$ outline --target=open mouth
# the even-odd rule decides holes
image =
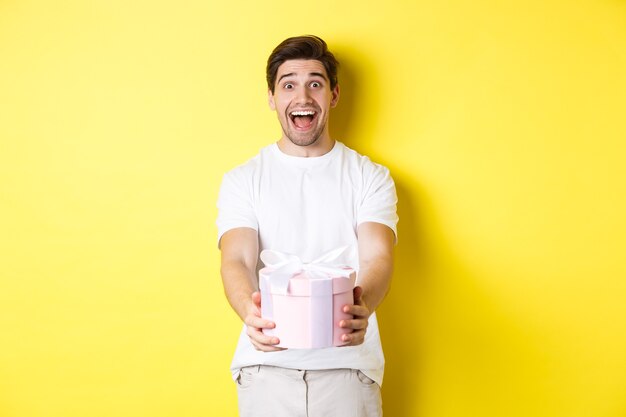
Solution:
[[[305,130],[309,129],[312,125],[317,116],[317,112],[313,110],[298,110],[289,112],[289,116],[296,129],[301,130]]]

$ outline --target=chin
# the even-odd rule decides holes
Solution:
[[[311,138],[299,138],[295,137],[292,135],[287,135],[288,139],[294,144],[298,146],[310,146],[314,144],[318,141],[320,137],[319,135],[315,137]]]

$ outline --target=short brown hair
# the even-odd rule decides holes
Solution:
[[[272,52],[267,61],[266,74],[266,78],[269,90],[274,93],[276,77],[278,69],[285,61],[297,59],[316,60],[321,62],[325,67],[330,83],[331,89],[334,89],[337,84],[337,68],[339,64],[333,54],[328,50],[326,42],[317,36],[311,35],[304,35],[306,36],[291,37],[280,43]]]

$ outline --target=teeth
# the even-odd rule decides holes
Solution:
[[[295,111],[290,113],[293,116],[312,116],[316,113],[312,111]]]

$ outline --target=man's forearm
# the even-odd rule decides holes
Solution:
[[[363,289],[363,293],[362,298],[372,314],[383,301],[390,288],[393,269],[393,260],[391,256],[381,256],[376,259],[372,260],[361,266],[358,275],[358,280],[357,284]]]
[[[221,272],[225,294],[232,308],[239,316],[243,320],[250,313],[249,309],[253,306],[251,294],[258,289],[255,273],[248,268],[245,264],[235,261],[222,263]]]
[[[382,302],[390,287],[393,265],[393,252],[392,248],[393,234],[382,226],[371,224],[359,227],[362,240],[359,241],[360,254],[360,266],[357,278],[357,287],[354,291],[354,305],[348,305],[343,308],[344,313],[353,314],[353,319],[341,320],[339,326],[353,329],[352,333],[341,336],[348,347],[358,345],[364,342],[369,318]]]
[[[382,302],[390,288],[391,281],[393,270],[393,250],[395,238],[394,232],[388,227],[379,223],[367,222],[359,225],[358,230],[359,262],[359,270],[357,283],[363,290],[361,298],[365,303],[369,310],[370,314],[374,312]]]
[[[221,272],[225,294],[231,306],[245,324],[248,337],[255,348],[261,351],[277,351],[282,349],[275,346],[280,342],[277,337],[264,334],[263,329],[271,329],[275,327],[274,323],[261,317],[261,296],[258,292],[258,283],[256,275],[256,271],[258,256],[258,240],[256,230],[248,228],[237,228],[229,231],[224,234],[221,240],[222,257]]]
[[[251,297],[252,293],[257,290],[258,286],[256,275],[256,268],[258,256],[258,242],[256,230],[248,228],[236,228],[225,233],[221,239],[221,273],[225,294],[231,306],[243,321],[254,306]]]

